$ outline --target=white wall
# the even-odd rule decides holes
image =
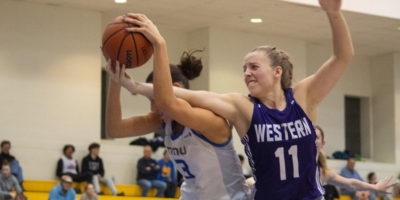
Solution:
[[[322,102],[319,108],[317,125],[318,123],[324,130],[327,143],[325,150],[326,154],[329,155],[338,150],[343,151],[345,148],[345,120],[344,105],[345,95],[364,97],[371,97],[371,91],[370,78],[371,74],[370,69],[370,58],[363,56],[356,56],[351,62],[345,72],[336,85],[329,94]],[[307,73],[310,74],[315,73],[320,66],[331,56],[332,52],[330,47],[313,44],[309,44],[307,47]]]
[[[18,1],[0,1],[0,28],[2,32],[0,38],[0,89],[2,93],[0,108],[0,125],[1,139],[11,139],[13,146],[12,151],[21,162],[24,167],[25,177],[29,179],[54,179],[55,165],[63,144],[73,142],[76,146],[85,145],[98,135],[100,128],[100,121],[96,120],[100,115],[100,54],[98,50],[100,37],[100,14],[96,12],[40,5]]]
[[[373,136],[374,146],[373,150],[374,160],[382,162],[395,162],[395,151],[394,118],[394,78],[394,58],[392,53],[387,55],[377,56],[372,59],[371,67],[372,79],[372,91],[373,99],[372,97],[373,119]]]
[[[394,53],[394,74],[393,72],[394,78],[394,107],[395,105],[394,114],[394,120],[395,130],[394,128],[395,135],[394,140],[395,138],[395,153],[396,157],[397,165],[400,165],[400,53]]]

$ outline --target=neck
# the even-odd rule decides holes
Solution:
[[[92,153],[91,152],[91,157],[92,159],[96,159],[97,157],[97,155],[96,155]]]
[[[280,88],[275,89],[272,91],[267,92],[265,95],[259,98],[260,101],[269,108],[274,109],[282,110],[285,109],[286,105],[286,100],[285,95],[283,90],[279,87]]]

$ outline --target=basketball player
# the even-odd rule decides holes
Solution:
[[[318,153],[319,153],[318,158],[318,163],[321,169],[321,180],[323,184],[329,184],[341,187],[351,191],[368,191],[381,193],[388,194],[388,190],[392,187],[398,183],[390,183],[392,178],[393,177],[388,177],[380,181],[376,184],[370,184],[366,182],[361,181],[357,179],[351,179],[343,177],[337,174],[332,170],[327,167],[326,160],[324,154],[321,152],[325,145],[324,134],[323,130],[319,126],[315,126],[316,138],[317,136],[316,142]]]
[[[108,62],[107,70],[111,77],[106,110],[106,126],[108,134],[114,138],[143,135],[163,128],[166,134],[164,140],[165,146],[176,167],[184,177],[184,181],[181,187],[181,199],[188,200],[202,200],[206,199],[225,200],[248,200],[249,190],[245,184],[245,180],[241,170],[241,166],[231,140],[231,128],[224,119],[207,110],[190,106],[187,102],[177,98],[173,95],[172,86],[189,88],[188,80],[198,76],[202,68],[202,62],[188,53],[184,53],[181,59],[181,64],[177,66],[169,66],[166,49],[153,43],[154,50],[154,81],[156,86],[170,83],[168,94],[156,95],[156,101],[151,100],[152,111],[146,115],[132,117],[125,119],[121,119],[120,87],[125,84],[120,77],[125,77],[125,65],[121,70],[117,66],[115,72],[111,69],[111,61]],[[160,81],[160,68],[164,71],[169,79],[165,81]],[[153,82],[153,73],[146,79]],[[158,68],[159,64],[163,67]]]
[[[201,107],[212,111],[230,121],[235,127],[245,147],[245,151],[247,155],[255,177],[255,199],[287,200],[298,199],[306,200],[323,199],[324,192],[320,179],[319,168],[317,162],[317,151],[315,143],[316,136],[313,124],[317,118],[317,109],[319,104],[335,85],[343,73],[354,54],[350,34],[344,18],[340,10],[342,0],[319,0],[320,6],[326,13],[329,20],[333,35],[333,54],[320,68],[317,72],[306,78],[291,88],[292,72],[293,67],[286,52],[273,47],[265,46],[258,47],[245,56],[243,65],[244,79],[249,91],[249,96],[235,93],[219,94],[205,91],[199,92],[175,88],[175,95],[187,101],[193,106]],[[130,14],[125,20],[138,26],[129,28],[126,30],[142,32],[148,38],[152,37],[149,28],[152,24],[145,16],[138,14]],[[134,93],[146,93],[150,86],[132,81],[127,81],[127,88]],[[166,58],[161,59],[165,63]]]

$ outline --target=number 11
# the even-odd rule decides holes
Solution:
[[[286,169],[285,162],[284,149],[283,147],[279,147],[275,152],[275,158],[276,156],[279,160],[280,170],[280,179],[282,180],[286,180]],[[288,154],[292,156],[293,168],[293,174],[294,178],[298,178],[299,176],[298,162],[297,149],[297,145],[294,145],[290,147],[288,151]]]

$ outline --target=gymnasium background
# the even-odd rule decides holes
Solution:
[[[102,145],[100,155],[103,159],[107,176],[114,176],[118,184],[136,184],[136,162],[142,155],[142,147],[127,145],[135,138],[121,139],[101,139],[101,68],[104,63],[100,49],[102,32],[105,26],[115,17],[124,13],[114,7],[108,11],[99,11],[94,8],[86,8],[67,6],[52,4],[39,3],[27,0],[0,0],[0,140],[7,139],[12,143],[11,154],[15,155],[23,167],[25,179],[44,180],[54,180],[56,163],[62,152],[63,145],[69,143],[76,146],[75,158],[80,162],[87,153],[87,146],[92,142],[98,142]],[[325,150],[327,156],[338,150],[342,151],[346,148],[345,121],[345,97],[356,97],[361,99],[362,115],[361,152],[367,161],[357,162],[356,168],[364,179],[369,171],[376,171],[379,180],[388,175],[397,176],[400,170],[400,33],[397,29],[400,25],[400,15],[396,16],[395,12],[400,6],[398,1],[385,1],[392,6],[387,6],[388,12],[372,5],[370,10],[358,5],[347,7],[349,10],[358,8],[365,14],[345,12],[353,36],[356,49],[356,55],[341,80],[322,103],[319,109],[318,123],[325,131],[327,143]],[[240,29],[216,24],[187,25],[185,29],[173,24],[185,23],[186,18],[194,17],[201,18],[200,14],[191,16],[189,10],[179,16],[179,10],[173,12],[176,20],[169,23],[154,21],[166,39],[171,63],[177,63],[182,51],[197,48],[206,50],[201,54],[205,67],[201,76],[190,84],[193,89],[210,90],[216,92],[239,92],[247,94],[242,72],[242,60],[245,54],[254,47],[265,44],[271,44],[288,51],[294,64],[295,80],[300,80],[314,72],[331,54],[330,33],[327,20],[320,8],[304,7],[282,2],[276,4],[287,5],[285,12],[297,12],[297,8],[305,9],[299,16],[298,22],[303,29],[285,34],[275,30],[285,30],[285,26],[273,21],[285,17],[285,13],[272,19],[264,19],[263,28],[257,28],[252,24]],[[149,110],[149,102],[141,96],[133,97],[123,89],[122,94],[123,116],[145,113]],[[143,81],[152,68],[152,59],[145,66],[128,71],[130,75],[139,81]],[[301,14],[305,15],[310,10],[317,20],[309,23],[301,22]],[[345,165],[345,161],[329,160],[328,165],[337,171]],[[234,140],[236,151],[244,155],[243,148],[236,134]],[[135,6],[117,5],[128,11],[135,11]],[[231,19],[232,23],[248,20],[246,15],[241,18]],[[255,0],[251,8],[268,5]],[[161,159],[161,149],[153,157]],[[151,7],[146,13],[152,19]],[[305,38],[317,35],[315,40]],[[390,13],[386,17],[381,13]],[[370,0],[375,3],[383,1]],[[159,6],[153,9],[164,9]],[[369,43],[372,39],[376,43]]]

